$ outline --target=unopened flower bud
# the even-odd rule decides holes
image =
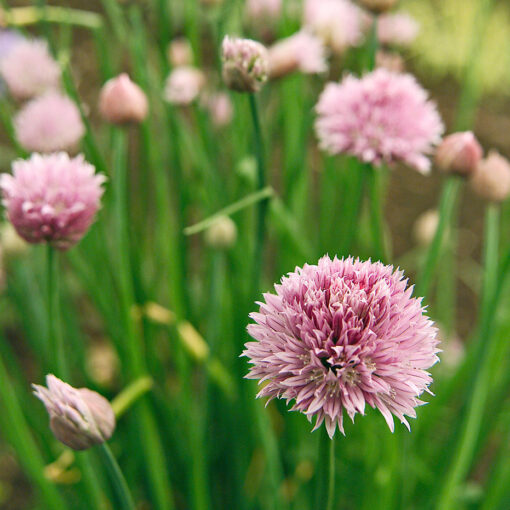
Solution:
[[[269,70],[269,61],[267,49],[261,43],[248,39],[233,38],[226,36],[223,41],[222,48],[223,71],[222,74],[225,84],[231,89],[240,92],[244,92],[253,93],[259,91],[265,81],[267,81]]]
[[[229,124],[231,122],[233,114],[233,108],[232,103],[228,94],[222,92],[220,93],[213,94],[206,99],[206,106],[210,113],[213,124],[218,127],[222,127]]]
[[[360,5],[365,8],[377,14],[385,12],[393,8],[397,4],[398,0],[359,0]]]
[[[482,148],[472,132],[458,132],[445,137],[441,144],[436,151],[435,160],[438,167],[445,172],[453,173],[466,176],[472,174],[475,170],[482,157],[483,153]]]
[[[174,104],[183,106],[188,105],[195,101],[201,93],[206,81],[205,76],[201,70],[197,68],[185,66],[175,68],[168,76],[165,84],[164,97],[167,102]]]
[[[172,40],[168,47],[167,53],[170,64],[174,67],[191,66],[193,62],[193,51],[189,41],[183,37]]]
[[[418,244],[425,246],[431,243],[435,235],[439,221],[439,215],[437,210],[428,210],[421,214],[416,221],[413,228],[414,237]]]
[[[478,164],[471,178],[471,184],[475,192],[483,198],[490,201],[499,202],[504,201],[510,194],[510,162],[496,151],[492,150],[486,158],[481,160]]]
[[[67,446],[75,450],[82,450],[87,449],[97,444],[103,443],[111,437],[115,428],[115,418],[113,410],[108,400],[95,392],[86,388],[76,389],[51,374],[46,377],[47,388],[39,385],[33,385],[35,396],[41,400],[45,406],[50,417],[50,428],[57,439]]]
[[[127,74],[123,73],[115,78],[108,80],[103,86],[100,93],[99,104],[100,113],[106,121],[116,124],[122,124],[132,122],[138,123],[143,121],[146,117],[148,112],[148,103],[146,95],[138,85],[131,81]]]
[[[231,218],[227,216],[219,216],[208,229],[205,234],[206,243],[210,246],[217,249],[223,249],[231,247],[235,243],[237,236],[237,227]]]
[[[255,22],[266,22],[277,19],[281,15],[282,9],[282,0],[247,0],[246,5],[246,13],[250,21]]]

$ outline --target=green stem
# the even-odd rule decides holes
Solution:
[[[254,295],[259,291],[260,282],[263,264],[263,258],[265,235],[265,220],[267,208],[267,201],[261,201],[258,205],[255,235],[253,274],[253,287],[252,291]],[[265,187],[266,177],[266,171],[263,139],[256,98],[254,94],[249,94],[249,102],[254,132],[255,151],[257,162],[257,189],[261,190]]]
[[[373,240],[373,252],[376,259],[382,262],[387,260],[384,236],[384,216],[382,198],[383,190],[381,170],[371,167],[369,169],[369,199],[370,221]]]
[[[103,443],[99,447],[103,457],[104,462],[108,470],[115,489],[115,491],[121,504],[121,510],[135,510],[135,506],[126,481],[118,464],[107,443]]]
[[[48,330],[48,347],[52,352],[56,359],[57,376],[68,382],[69,373],[62,334],[60,327],[59,284],[58,252],[49,244],[47,246],[47,294]]]
[[[328,453],[328,486],[326,510],[332,510],[334,505],[335,489],[335,439],[331,437]]]
[[[459,177],[449,177],[444,186],[442,191],[439,208],[439,222],[433,239],[429,247],[421,270],[417,278],[416,290],[415,294],[419,296],[427,295],[432,283],[432,278],[443,248],[444,236],[452,226],[452,222],[457,204],[462,181]]]
[[[152,389],[154,382],[152,378],[148,376],[142,376],[131,383],[118,395],[114,399],[111,404],[117,419],[125,413],[139,398]]]
[[[499,223],[499,205],[491,204],[487,207],[485,221],[484,272],[483,287],[480,307],[481,311],[479,338],[483,339],[479,362],[480,368],[474,376],[473,388],[468,402],[466,416],[462,424],[461,434],[456,446],[451,465],[447,473],[444,485],[440,494],[438,506],[438,510],[451,510],[457,507],[457,491],[469,470],[476,446],[493,370],[492,363],[498,345],[495,333],[490,334],[485,317],[490,314],[494,295],[497,290],[498,265]]]

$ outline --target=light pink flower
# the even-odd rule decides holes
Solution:
[[[510,195],[510,161],[495,150],[491,150],[486,158],[479,161],[474,172],[471,175],[470,181],[473,189],[478,195],[486,200],[493,202],[501,202],[507,199]]]
[[[259,91],[263,85],[267,80],[269,72],[269,61],[267,49],[260,43],[254,40],[231,37],[226,35],[222,43],[222,77],[227,87],[238,92],[244,92],[253,93]]]
[[[166,81],[164,93],[164,97],[166,101],[172,104],[183,105],[188,105],[197,99],[205,84],[205,77],[203,73],[200,69],[189,66],[178,67],[171,71]]]
[[[282,0],[247,0],[246,5],[246,13],[251,21],[265,21],[277,19],[281,15],[282,9]]]
[[[230,98],[228,94],[223,92],[213,94],[206,99],[206,106],[210,113],[213,124],[218,127],[223,127],[231,122],[233,115],[233,106]]]
[[[15,45],[12,49],[0,62],[0,72],[12,96],[21,100],[29,99],[38,95],[50,89],[54,89],[59,86],[61,71],[58,64],[49,53],[47,43],[42,40],[25,40]]]
[[[171,41],[167,49],[168,60],[173,67],[178,67],[191,66],[193,62],[193,50],[190,43],[187,39],[183,37],[179,37]]]
[[[28,102],[17,114],[14,119],[14,124],[16,136],[21,146],[28,151],[46,153],[63,150],[72,152],[76,149],[85,132],[79,109],[70,98],[56,91],[51,91]]]
[[[46,376],[47,387],[34,384],[33,387],[35,396],[42,401],[46,408],[50,417],[50,427],[56,438],[67,446],[75,450],[82,450],[87,449],[97,444],[103,443],[111,437],[115,428],[115,416],[112,408],[108,400],[96,392],[85,388],[74,388],[51,374]]]
[[[305,31],[301,31],[289,37],[276,42],[269,50],[269,56],[270,78],[277,78],[288,74],[297,71],[307,74],[321,73],[327,70],[326,51],[321,39]]]
[[[3,204],[7,211],[7,216],[21,237],[31,243],[48,243],[61,250],[69,249],[83,237],[92,223],[100,206],[100,199],[104,191],[102,185],[106,178],[100,174],[95,174],[93,166],[85,161],[82,155],[71,158],[64,152],[47,155],[34,154],[27,160],[18,160],[13,163],[13,175],[5,174],[0,175],[0,186],[3,196]]]
[[[437,166],[442,170],[449,173],[454,173],[465,176],[471,175],[475,170],[483,155],[483,150],[479,142],[471,131],[459,132],[451,134],[445,137],[436,152],[435,159]]]
[[[341,83],[329,83],[321,95],[316,108],[318,116],[315,127],[321,148],[332,154],[346,153],[356,156],[362,161],[378,165],[399,160],[424,173],[430,171],[430,162],[427,156],[439,142],[444,128],[436,107],[428,98],[428,94],[410,74],[397,74],[381,68],[360,78],[350,75],[346,76]]]
[[[364,37],[363,33],[365,21],[365,15],[361,9],[351,2],[347,0],[306,0],[304,6],[304,17],[303,24],[305,28],[313,32],[318,36],[337,53],[342,53],[349,47],[360,45],[363,41]]]
[[[100,93],[99,103],[99,107],[102,117],[109,122],[119,124],[133,122],[137,123],[141,122],[146,118],[148,111],[148,101],[144,92],[136,83],[132,82],[126,72],[107,81],[103,86]]]
[[[381,44],[388,45],[405,46],[411,44],[415,39],[419,31],[419,23],[410,15],[403,12],[382,15],[378,17],[377,27],[378,37]]]
[[[353,420],[357,413],[364,414],[366,404],[380,411],[393,432],[393,414],[409,428],[405,416],[416,417],[415,408],[423,403],[418,397],[428,388],[432,380],[427,370],[438,361],[436,331],[431,321],[425,314],[420,299],[411,298],[413,287],[408,288],[402,272],[380,263],[362,262],[351,258],[339,260],[325,256],[315,265],[305,265],[284,277],[279,285],[275,285],[276,294],[265,293],[258,312],[249,315],[256,323],[248,325],[248,332],[256,341],[247,343],[244,353],[253,365],[247,377],[258,380],[262,387],[257,397],[282,398],[295,403],[292,409],[303,412],[310,421],[315,417],[315,431],[324,421],[329,437],[333,436],[337,426],[343,434],[343,411]]]

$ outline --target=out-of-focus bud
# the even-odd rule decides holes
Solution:
[[[10,222],[4,222],[0,228],[0,246],[2,251],[5,255],[7,257],[13,256],[14,257],[21,255],[27,252],[29,245],[25,240],[20,237],[13,226]]]
[[[75,450],[82,450],[87,449],[97,444],[103,443],[111,437],[115,428],[115,418],[113,410],[108,400],[97,393],[86,388],[76,389],[51,374],[46,377],[47,387],[33,384],[34,395],[41,400],[45,406],[50,417],[50,428],[57,439],[67,446]]]
[[[186,38],[181,37],[173,40],[168,46],[167,53],[170,64],[175,67],[191,66],[193,62],[193,51],[191,46],[189,42]]]
[[[213,124],[218,127],[222,127],[229,124],[231,122],[233,114],[233,108],[232,103],[228,94],[222,92],[213,94],[206,99],[206,106],[210,113]]]
[[[247,0],[246,7],[246,14],[250,22],[265,22],[277,19],[281,15],[282,9],[282,0]]]
[[[405,65],[402,56],[397,53],[389,52],[390,51],[379,50],[376,54],[376,68],[383,68],[396,73],[401,73],[405,71]]]
[[[489,153],[488,157],[480,161],[471,177],[471,185],[475,192],[483,198],[490,201],[499,202],[504,201],[510,194],[510,162],[494,150]]]
[[[404,12],[397,12],[395,13],[389,13],[380,16],[377,23],[377,33],[380,44],[391,46],[409,46],[416,38],[420,29],[418,22],[410,15]]]
[[[421,214],[417,219],[413,227],[413,231],[414,237],[417,243],[424,246],[429,245],[432,241],[436,232],[439,221],[439,215],[437,210],[428,210]]]
[[[269,72],[269,61],[267,49],[260,43],[256,41],[248,39],[233,38],[226,36],[222,42],[223,79],[227,87],[238,92],[244,92],[253,93],[259,91],[262,86],[267,80]]]
[[[269,75],[271,79],[279,78],[296,71],[300,71],[307,74],[321,73],[327,70],[326,55],[325,47],[321,39],[305,31],[301,31],[287,38],[281,40],[274,44],[269,50]]]
[[[99,104],[100,113],[106,121],[116,124],[123,124],[131,122],[137,123],[141,122],[146,118],[148,111],[148,103],[146,95],[138,85],[131,81],[128,74],[124,73],[107,81],[103,86],[100,93]]]
[[[165,85],[164,98],[168,103],[184,106],[190,104],[198,98],[206,82],[205,76],[202,71],[197,68],[184,66],[176,68],[168,75]]]
[[[377,14],[385,12],[393,8],[398,2],[398,0],[359,0],[360,5],[365,8]]]
[[[481,146],[472,132],[458,132],[445,137],[441,144],[436,151],[435,160],[438,167],[445,172],[453,173],[465,176],[471,175],[475,170],[483,155],[483,151]]]
[[[237,236],[237,227],[231,218],[227,216],[219,216],[214,222],[206,231],[205,236],[206,243],[213,248],[220,249],[226,249],[230,247],[235,243]]]
[[[98,384],[104,387],[110,387],[114,380],[118,369],[119,361],[115,351],[109,343],[103,342],[99,343],[94,343],[88,348],[86,360],[87,371],[92,379]]]

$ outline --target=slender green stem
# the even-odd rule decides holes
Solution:
[[[125,413],[139,398],[152,389],[154,382],[152,378],[148,376],[142,376],[131,383],[113,400],[111,404],[117,419]]]
[[[328,488],[327,497],[326,510],[333,510],[334,505],[335,489],[335,439],[331,438],[328,453]]]
[[[384,233],[384,216],[382,198],[383,190],[381,170],[371,167],[369,170],[369,200],[370,220],[373,242],[373,252],[376,259],[383,262],[387,261]]]
[[[98,447],[102,454],[104,462],[110,474],[111,480],[114,486],[115,491],[118,497],[122,510],[135,510],[135,506],[126,481],[120,468],[107,443],[103,443]]]
[[[52,352],[56,359],[57,376],[67,381],[69,376],[69,372],[63,339],[61,331],[60,316],[59,293],[59,278],[58,253],[49,243],[47,246],[47,294],[48,330],[48,347]]]
[[[266,226],[265,225],[265,220],[267,208],[267,201],[261,201],[258,205],[255,235],[253,274],[253,293],[256,294],[259,289],[260,282],[263,264],[263,258],[265,235]],[[266,178],[266,172],[264,146],[261,126],[255,94],[249,94],[249,102],[254,132],[255,151],[257,162],[257,186],[258,190],[262,190],[265,186]]]
[[[484,255],[484,270],[483,287],[481,301],[481,312],[479,338],[483,339],[479,362],[479,369],[475,375],[472,391],[468,402],[466,415],[463,421],[461,432],[442,490],[440,494],[438,506],[438,510],[451,510],[457,507],[457,491],[468,471],[472,461],[483,416],[491,379],[493,358],[498,346],[494,334],[490,334],[488,327],[483,327],[487,322],[484,317],[490,313],[490,305],[497,290],[498,265],[499,223],[499,206],[491,203],[486,209]]]

